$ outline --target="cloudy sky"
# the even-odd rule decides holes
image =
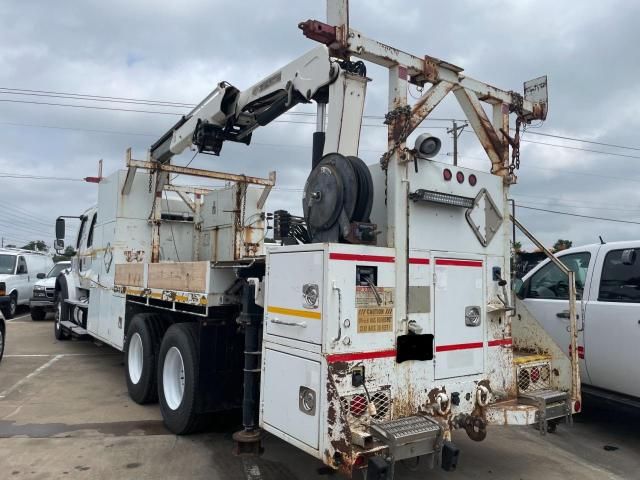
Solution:
[[[98,160],[103,158],[105,174],[123,166],[125,148],[132,146],[135,158],[144,158],[145,150],[189,108],[168,105],[73,99],[74,94],[196,104],[223,79],[243,89],[314,46],[297,28],[297,23],[308,18],[325,19],[324,1],[245,1],[183,0],[177,3],[146,0],[77,1],[3,0],[0,4],[0,234],[6,243],[23,244],[34,238],[51,241],[55,216],[78,214],[97,199],[96,185],[73,180],[96,174]],[[470,1],[442,2],[383,0],[351,0],[351,26],[375,38],[415,54],[436,56],[463,67],[468,75],[503,88],[521,91],[523,81],[546,73],[549,77],[550,111],[545,125],[530,129],[524,138],[518,184],[511,193],[524,206],[640,222],[640,115],[640,97],[637,91],[640,2],[552,1]],[[289,115],[254,134],[252,147],[225,143],[221,158],[199,154],[191,165],[266,177],[273,168],[278,171],[278,186],[267,207],[300,210],[300,192],[309,169],[314,117]],[[519,218],[550,245],[559,237],[574,240],[574,245],[595,242],[600,234],[608,241],[640,238],[640,226],[519,209]],[[386,72],[371,65],[367,74],[374,80],[369,84],[361,155],[369,164],[377,161],[385,146],[385,132],[378,117],[386,113]],[[461,165],[485,169],[490,165],[471,132],[461,136]],[[422,125],[443,138],[442,161],[449,161],[453,143],[446,133],[447,121],[428,121]],[[453,97],[431,114],[436,118],[464,118]],[[608,144],[601,145],[543,136],[534,133],[552,134]],[[27,179],[19,176],[62,177],[69,180]],[[188,163],[191,153],[175,160],[176,164]],[[313,112],[312,106],[301,106],[296,112]]]

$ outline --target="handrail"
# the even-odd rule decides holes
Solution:
[[[530,232],[512,215],[509,216],[514,225],[546,255],[560,270],[568,276],[569,292],[569,309],[570,331],[570,357],[572,372],[571,396],[573,401],[581,402],[579,367],[579,358],[577,352],[578,334],[576,308],[576,300],[577,296],[575,282],[575,272],[566,266]]]

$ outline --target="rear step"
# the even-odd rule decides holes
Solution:
[[[69,331],[73,334],[79,336],[88,335],[88,333],[86,329],[72,322],[68,321],[62,321],[61,320],[60,325]]]
[[[556,421],[561,420],[568,424],[572,424],[572,413],[570,395],[566,392],[554,390],[539,390],[519,395],[518,400],[519,404],[531,405],[537,407],[536,417],[540,433],[544,435],[549,431],[555,430]]]

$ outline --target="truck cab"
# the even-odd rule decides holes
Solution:
[[[582,381],[591,393],[605,395],[609,393],[632,397],[640,402],[640,370],[636,366],[637,348],[640,337],[640,240],[588,245],[565,250],[557,254],[558,258],[576,274],[576,285],[579,301],[579,344],[577,348]],[[547,259],[525,276],[517,294],[527,309],[534,315],[562,349],[569,355],[568,310],[568,292],[567,277]]]

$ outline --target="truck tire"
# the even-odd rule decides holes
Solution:
[[[53,335],[57,338],[55,339],[60,341],[67,340],[72,336],[67,331],[60,322],[69,318],[69,308],[65,302],[64,304],[64,298],[62,298],[59,294],[56,303],[56,307],[55,318],[53,321]]]
[[[157,358],[163,331],[163,320],[159,315],[151,313],[140,313],[133,316],[131,323],[128,329],[124,347],[125,371],[128,392],[132,400],[139,404],[145,404],[157,401],[157,377],[156,373],[157,363]]]
[[[18,300],[16,292],[12,292],[10,296],[9,303],[3,308],[3,313],[6,319],[11,319],[15,316],[17,309],[17,304]]]
[[[30,310],[31,317],[33,321],[38,321],[43,320],[46,316],[46,312],[43,308],[39,307],[31,307]]]
[[[200,416],[197,412],[198,392],[198,343],[197,338],[199,326],[195,323],[180,323],[170,326],[163,339],[160,349],[158,369],[158,393],[161,411],[165,426],[175,434],[186,434],[194,432],[200,426],[198,421]]]

